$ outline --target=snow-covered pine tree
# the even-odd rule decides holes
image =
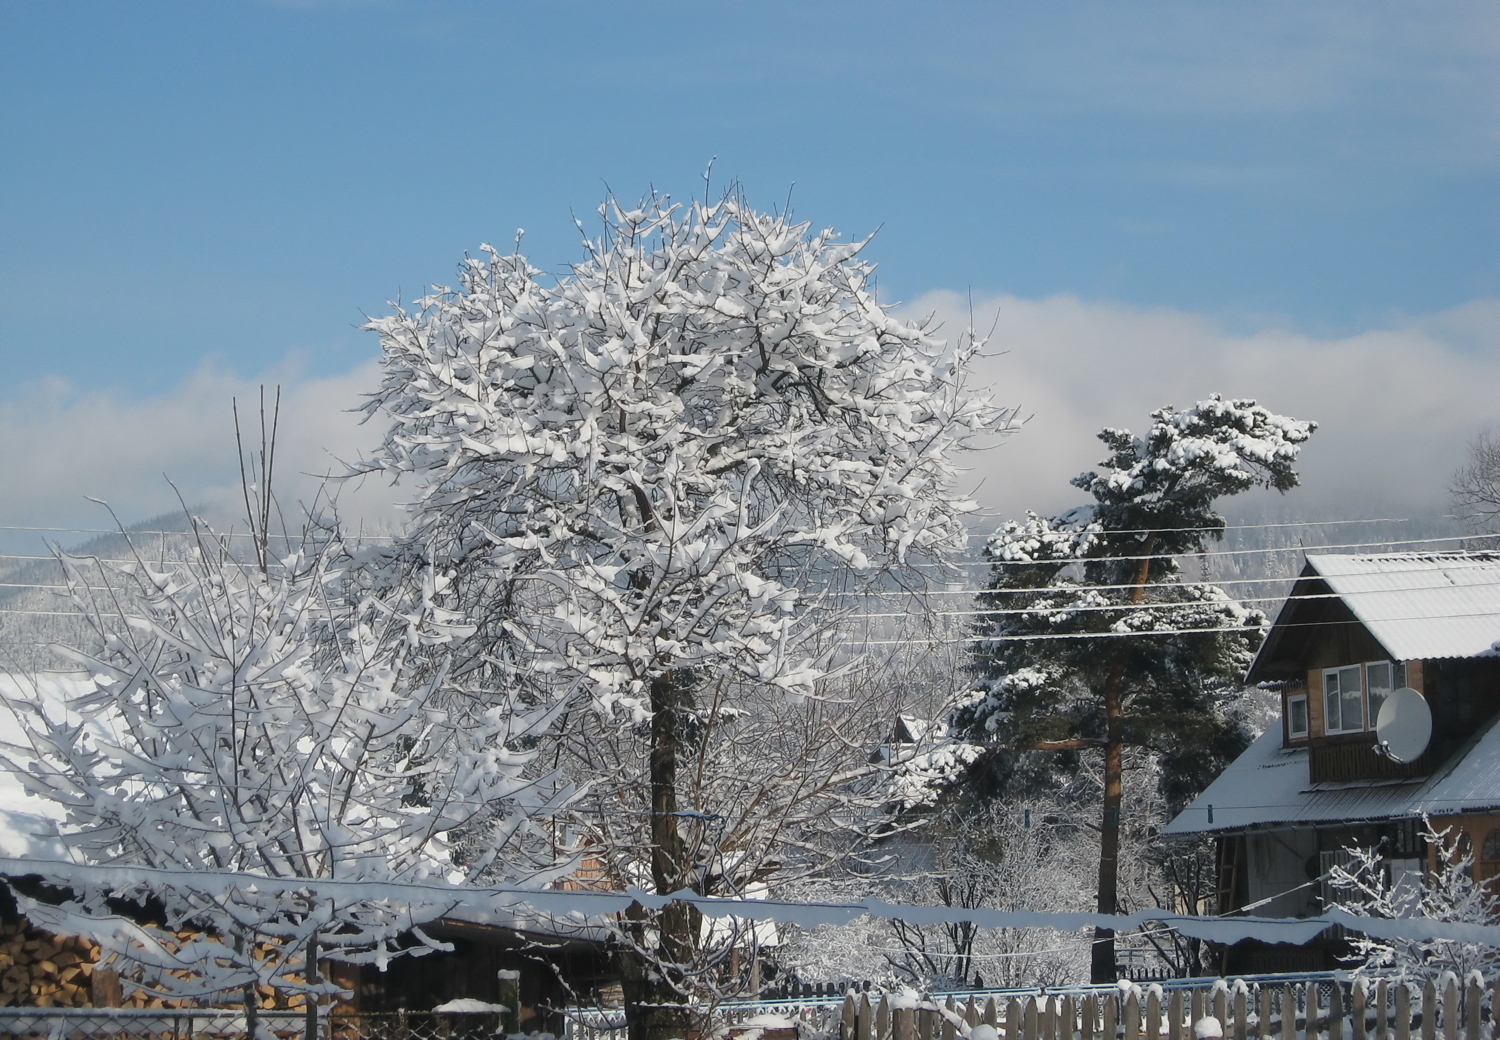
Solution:
[[[970,335],[946,346],[924,327],[895,320],[877,301],[860,243],[842,244],[783,215],[759,214],[735,196],[679,207],[654,196],[637,208],[601,206],[604,231],[567,275],[547,284],[522,256],[487,250],[461,267],[460,282],[368,326],[382,338],[384,382],[368,409],[392,422],[374,466],[415,485],[407,560],[454,576],[445,594],[480,626],[457,670],[486,674],[537,702],[572,712],[550,748],[600,793],[582,800],[573,824],[610,877],[668,892],[735,893],[774,878],[795,848],[785,833],[798,817],[835,822],[838,793],[868,770],[858,734],[837,732],[848,712],[817,700],[833,609],[820,590],[858,587],[900,569],[909,583],[925,580],[916,563],[941,564],[966,546],[968,504],[953,494],[952,452],[1006,425],[1008,414],[964,387],[965,364],[979,346]],[[712,991],[723,951],[705,951],[698,912],[680,902],[657,914],[638,907],[620,924],[631,1040],[684,1035],[690,1003]],[[807,706],[777,721],[777,746],[761,745],[754,734],[773,704]],[[710,785],[724,794],[720,806],[694,803]]]
[[[985,552],[994,564],[978,605],[989,612],[977,625],[974,650],[981,681],[949,719],[956,736],[987,748],[966,770],[971,784],[993,783],[1026,752],[1101,752],[1104,760],[1098,911],[1116,913],[1123,762],[1127,746],[1146,748],[1159,757],[1169,801],[1181,802],[1243,748],[1245,737],[1219,708],[1236,686],[1261,638],[1262,614],[1242,607],[1217,587],[1183,580],[1177,557],[1203,550],[1209,540],[1221,537],[1225,521],[1214,509],[1218,499],[1261,485],[1285,492],[1297,484],[1294,461],[1316,424],[1278,416],[1249,400],[1226,400],[1216,395],[1186,410],[1161,408],[1144,438],[1110,428],[1098,435],[1111,452],[1100,468],[1071,481],[1096,501],[1059,517],[1008,522],[990,539]],[[1094,946],[1093,981],[1112,981],[1116,972],[1112,933],[1101,931]]]
[[[164,997],[215,1002],[242,991],[253,1036],[258,984],[288,993],[329,994],[338,990],[308,968],[320,958],[378,964],[422,946],[421,925],[451,909],[452,897],[419,886],[468,880],[485,868],[515,883],[542,885],[559,876],[545,829],[533,824],[567,798],[532,766],[534,737],[552,721],[545,710],[519,703],[508,690],[477,689],[447,674],[444,654],[473,628],[432,600],[443,578],[426,570],[426,595],[384,601],[364,591],[370,579],[334,528],[311,529],[300,550],[265,567],[235,559],[227,543],[195,521],[196,553],[189,564],[153,564],[140,554],[124,565],[59,553],[72,601],[93,634],[83,646],[56,648],[88,677],[81,695],[60,704],[38,695],[5,697],[23,724],[28,744],[3,748],[3,761],[31,793],[58,803],[67,814],[59,833],[74,862],[30,864],[45,882],[73,895],[61,904],[19,896],[27,916],[55,933],[88,935],[138,968],[134,982]],[[459,835],[465,844],[467,870],[454,861]],[[122,902],[147,908],[136,914],[120,912]]]

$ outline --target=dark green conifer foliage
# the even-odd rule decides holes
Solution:
[[[1214,508],[1218,499],[1261,486],[1284,492],[1299,483],[1293,463],[1317,424],[1277,416],[1249,400],[1226,400],[1216,395],[1187,410],[1160,409],[1144,438],[1109,428],[1100,433],[1110,457],[1072,481],[1095,501],[1054,519],[1035,515],[1003,525],[986,547],[992,573],[978,605],[988,611],[975,630],[976,689],[951,717],[955,737],[986,746],[969,771],[970,785],[992,794],[1046,782],[1065,783],[1069,757],[1093,750],[1105,756],[1098,910],[1118,912],[1117,876],[1124,748],[1144,748],[1158,761],[1163,792],[1172,806],[1184,804],[1245,747],[1247,736],[1222,710],[1224,699],[1235,692],[1259,642],[1264,615],[1241,606],[1214,585],[1184,580],[1178,557],[1200,552],[1223,536],[1225,520]],[[1113,935],[1101,932],[1094,945],[1094,981],[1114,980]],[[1044,768],[1039,753],[1058,753],[1061,770]]]

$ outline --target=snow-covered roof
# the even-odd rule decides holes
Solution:
[[[1193,834],[1257,828],[1278,829],[1300,826],[1449,815],[1500,809],[1500,720],[1496,719],[1432,777],[1407,781],[1360,781],[1333,783],[1310,783],[1306,748],[1283,749],[1279,726],[1267,730],[1163,830],[1168,834]]]
[[[1494,645],[1500,638],[1500,553],[1488,552],[1448,553],[1403,553],[1376,555],[1308,555],[1306,576],[1320,576],[1394,658],[1402,660],[1469,657],[1494,653]]]

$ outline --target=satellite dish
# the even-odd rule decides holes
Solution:
[[[1377,750],[1386,757],[1401,763],[1411,763],[1418,759],[1427,749],[1432,733],[1431,711],[1424,697],[1418,692],[1409,688],[1401,688],[1388,695],[1380,707],[1376,721]]]

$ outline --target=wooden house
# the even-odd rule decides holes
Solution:
[[[1213,836],[1218,848],[1220,912],[1246,911],[1265,916],[1314,917],[1332,894],[1323,878],[1348,846],[1380,847],[1392,879],[1436,868],[1434,853],[1421,838],[1424,816],[1439,830],[1456,827],[1461,843],[1473,849],[1478,881],[1500,875],[1500,606],[1500,552],[1311,555],[1248,672],[1248,681],[1279,692],[1280,722],[1266,731],[1166,828],[1166,834]],[[1374,724],[1384,698],[1403,686],[1420,692],[1430,711],[1433,731],[1425,750],[1411,762],[1393,761],[1378,748]],[[1241,945],[1226,952],[1220,969],[1229,973],[1330,969],[1347,947],[1335,930],[1304,947]]]

